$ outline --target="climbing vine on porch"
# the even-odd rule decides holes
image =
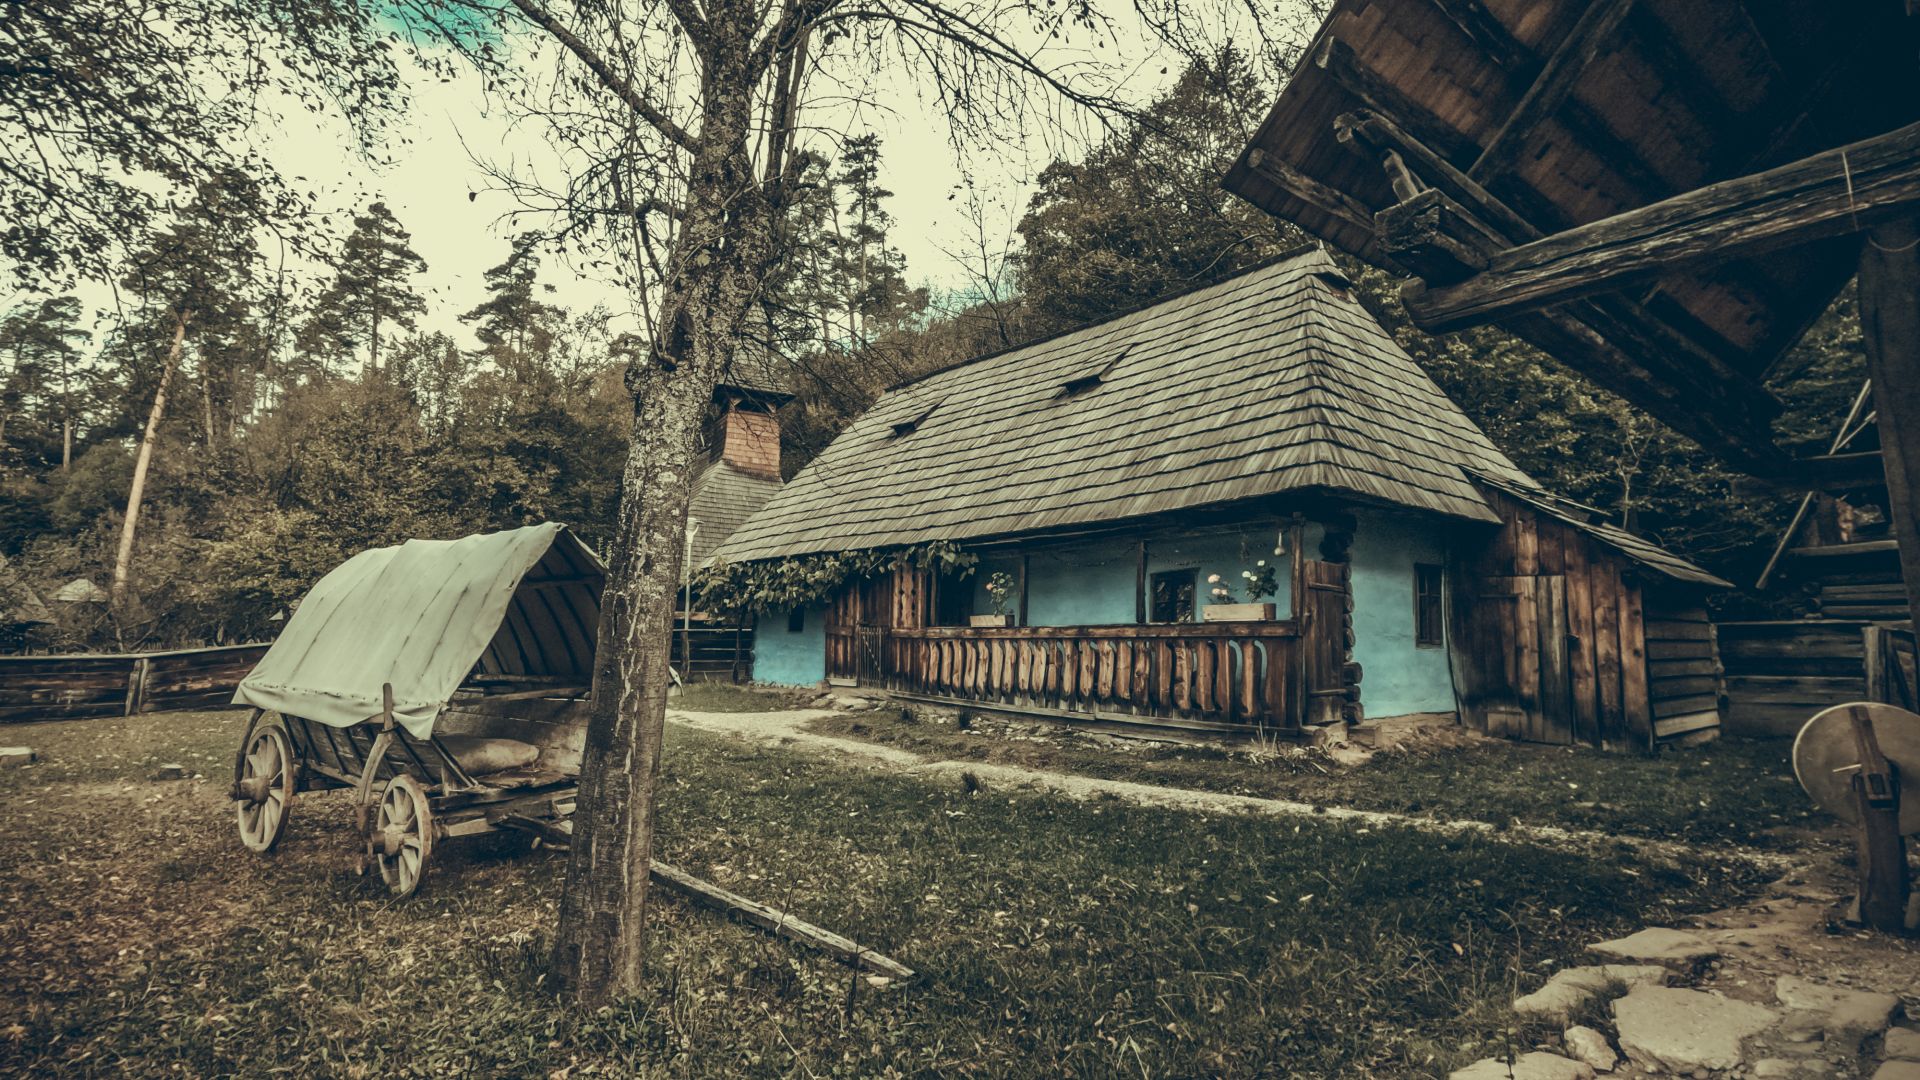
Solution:
[[[898,548],[834,552],[738,563],[718,562],[695,572],[692,579],[696,607],[709,612],[748,615],[822,604],[844,586],[902,568],[971,575],[979,557],[946,540]]]

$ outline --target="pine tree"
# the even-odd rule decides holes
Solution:
[[[927,291],[908,286],[905,275],[905,255],[888,245],[888,234],[894,222],[883,203],[894,194],[879,184],[880,139],[871,132],[848,140],[839,161],[841,169],[834,182],[847,195],[836,270],[843,283],[848,335],[855,349],[887,330],[893,329],[926,307]]]
[[[301,348],[347,358],[365,346],[367,353],[366,371],[379,370],[383,331],[415,329],[417,316],[425,311],[425,300],[412,288],[409,279],[427,270],[427,262],[409,247],[410,235],[382,202],[375,202],[354,219],[354,226],[337,260],[333,282],[320,296],[299,338]]]
[[[0,381],[0,440],[4,439],[10,418],[31,412],[46,420],[46,430],[58,429],[62,470],[70,467],[76,414],[74,384],[81,357],[79,346],[90,341],[92,336],[77,325],[82,310],[78,298],[60,295],[24,305],[0,317],[0,353],[8,362],[4,379]]]
[[[541,236],[530,232],[513,237],[509,258],[483,274],[489,298],[459,317],[462,321],[474,325],[477,338],[503,367],[544,357],[552,347],[556,323],[565,313],[537,298],[552,289],[537,282],[541,260],[538,248]]]

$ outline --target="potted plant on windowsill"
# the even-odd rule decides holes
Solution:
[[[970,625],[976,627],[1002,627],[1012,625],[1012,616],[1010,611],[1013,601],[1016,582],[1013,574],[1003,571],[992,573],[984,587],[992,614],[969,616]]]
[[[1232,585],[1216,573],[1208,576],[1209,602],[1203,610],[1203,622],[1272,621],[1275,617],[1275,604],[1266,599],[1277,594],[1277,584],[1273,568],[1263,559],[1257,562],[1254,569],[1241,571],[1248,602],[1238,602]]]

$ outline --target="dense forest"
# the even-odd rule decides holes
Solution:
[[[509,258],[486,273],[486,300],[459,315],[477,345],[419,329],[429,303],[414,283],[426,269],[402,222],[377,201],[355,216],[315,288],[290,291],[270,267],[242,210],[264,196],[255,181],[235,172],[202,182],[194,202],[159,220],[118,274],[115,310],[90,314],[73,294],[17,294],[0,327],[0,607],[51,612],[28,643],[57,649],[172,645],[268,638],[290,602],[343,557],[368,546],[560,519],[598,543],[612,530],[631,405],[620,378],[635,343],[612,331],[610,312],[558,307],[551,282],[574,270],[537,231],[515,236]],[[889,384],[919,371],[1113,313],[1232,274],[1304,241],[1296,232],[1222,192],[1218,182],[1272,95],[1248,57],[1231,50],[1191,65],[1167,91],[1083,156],[1047,166],[1013,236],[997,239],[981,214],[975,251],[954,253],[971,284],[944,292],[913,284],[936,268],[909,267],[895,244],[878,137],[862,135],[800,162],[801,192],[746,352],[773,356],[797,397],[783,412],[784,467],[791,476]],[[1792,504],[1723,470],[1688,442],[1496,329],[1432,339],[1407,325],[1387,275],[1352,266],[1370,305],[1436,381],[1537,479],[1737,580],[1750,580]],[[1858,388],[1862,368],[1851,296],[1843,298],[1780,368],[1795,393],[1781,431],[1789,443],[1821,439]],[[113,593],[67,590],[81,577]]]

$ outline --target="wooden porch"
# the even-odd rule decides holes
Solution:
[[[1270,621],[1148,623],[1070,626],[930,626],[934,586],[925,571],[899,570],[848,590],[829,606],[826,624],[827,675],[939,703],[1086,722],[1101,726],[1227,738],[1304,736],[1309,727],[1352,719],[1357,711],[1359,671],[1351,661],[1351,601],[1346,564],[1299,559],[1302,605],[1287,619]]]

